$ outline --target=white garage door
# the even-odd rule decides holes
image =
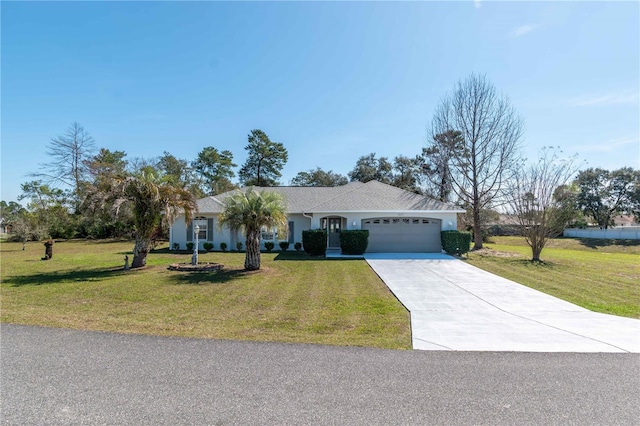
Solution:
[[[441,227],[441,221],[437,219],[415,218],[373,218],[362,220],[362,229],[369,229],[369,241],[367,252],[441,252],[441,239],[440,235]]]

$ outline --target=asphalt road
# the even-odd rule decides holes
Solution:
[[[640,356],[636,354],[519,353],[400,351],[290,344],[227,341],[114,334],[9,325],[3,324],[0,329],[1,381],[1,416],[3,425],[110,425],[133,424],[139,425],[316,424],[326,425],[377,424],[581,424],[636,424],[640,415]]]

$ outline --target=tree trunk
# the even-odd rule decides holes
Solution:
[[[473,212],[473,225],[474,241],[474,245],[473,250],[483,249],[483,241],[480,220],[480,210],[474,205]]]
[[[542,251],[544,247],[544,241],[542,237],[538,235],[535,235],[535,239],[532,240],[531,249],[532,247],[532,261],[541,262],[540,256]]]
[[[146,266],[146,259],[149,252],[151,243],[148,239],[144,239],[140,237],[136,237],[134,249],[134,256],[132,261],[131,268],[137,268]]]
[[[246,243],[245,270],[259,270],[261,261],[260,248],[260,236],[259,231],[247,231],[246,238]]]

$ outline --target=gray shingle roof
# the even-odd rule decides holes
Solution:
[[[389,185],[375,181],[370,181],[366,183],[353,182],[343,186],[333,187],[290,187],[286,186],[274,187],[254,187],[259,191],[266,190],[281,193],[287,202],[287,213],[294,213],[365,211],[419,211],[423,210],[436,211],[462,211],[459,207],[439,202],[430,198]],[[224,208],[224,199],[233,194],[245,189],[241,189],[201,199],[197,201],[199,213],[220,213]]]

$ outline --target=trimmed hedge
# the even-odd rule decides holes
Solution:
[[[342,254],[349,255],[358,255],[362,254],[366,251],[368,244],[369,230],[343,230],[340,234],[340,241]]]
[[[447,231],[441,231],[441,239],[443,248],[445,252],[451,255],[460,255],[468,253],[471,241],[471,232],[463,232],[452,230]]]
[[[306,230],[302,232],[302,242],[304,250],[307,254],[314,256],[321,256],[325,255],[326,251],[327,241],[327,230],[317,229],[319,230]]]

